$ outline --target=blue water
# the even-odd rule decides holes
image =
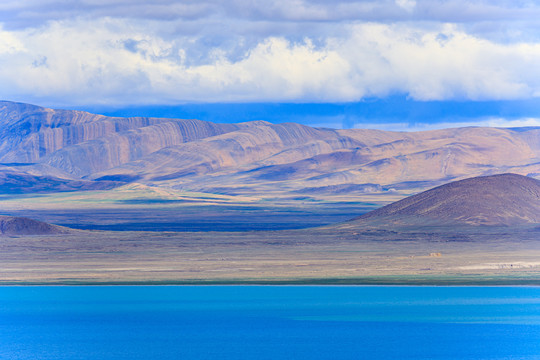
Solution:
[[[63,359],[393,359],[540,359],[540,287],[434,287],[233,286],[82,286],[78,287],[0,287],[0,359]]]

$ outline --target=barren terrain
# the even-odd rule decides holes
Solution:
[[[170,284],[201,283],[258,283],[443,284],[540,284],[540,228],[535,210],[540,204],[540,181],[514,174],[469,179],[452,183],[410,197],[346,222],[299,230],[219,232],[215,231],[186,232],[102,231],[72,230],[66,234],[30,236],[0,236],[0,283],[39,284],[165,283]],[[491,192],[497,193],[503,187],[510,198],[490,196]],[[440,206],[452,208],[440,215]],[[466,200],[460,198],[461,193],[468,195]],[[248,216],[247,221],[256,219]]]
[[[107,117],[78,111],[56,110],[18,103],[0,101],[0,284],[211,283],[427,283],[540,284],[540,128],[462,128],[410,133],[355,129],[341,130],[314,128],[293,123],[273,124],[262,121],[234,124],[216,124],[199,120]]]
[[[195,283],[339,283],[359,284],[382,283],[407,284],[540,284],[540,229],[531,227],[509,229],[471,227],[457,232],[451,228],[403,229],[399,232],[367,230],[363,232],[314,230],[267,232],[218,233],[206,232],[191,233],[155,232],[83,232],[68,235],[0,237],[0,284],[48,284],[161,283],[172,284]]]

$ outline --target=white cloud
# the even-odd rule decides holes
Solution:
[[[313,39],[308,37],[294,41],[284,36],[267,36],[243,46],[243,37],[235,37],[231,41],[237,43],[226,47],[220,42],[208,42],[208,38],[195,34],[172,37],[164,31],[162,22],[105,18],[94,20],[78,18],[73,20],[53,21],[38,29],[0,30],[0,95],[5,99],[34,102],[45,102],[49,105],[92,104],[139,104],[220,101],[321,101],[326,102],[355,101],[367,96],[383,97],[393,93],[405,93],[417,100],[478,99],[517,99],[535,97],[540,91],[540,43],[499,43],[469,34],[460,26],[448,24],[423,25],[366,23],[344,25],[337,33]]]
[[[0,30],[0,54],[5,54],[5,55],[17,53],[25,50],[24,45],[15,35],[9,32]]]
[[[396,4],[402,8],[409,12],[412,12],[416,6],[416,1],[414,0],[396,0]]]
[[[364,86],[366,93],[377,96],[392,91],[408,93],[412,99],[421,100],[469,99],[475,100],[486,99],[513,99],[530,97],[540,85],[534,77],[540,75],[540,44],[499,44],[469,35],[452,25],[444,25],[437,29],[427,31],[402,25],[397,26],[379,25],[361,25],[356,27],[340,53],[344,54],[351,64],[357,64],[353,74],[360,77],[357,82]]]
[[[479,127],[517,128],[520,127],[540,127],[540,118],[526,118],[516,119],[494,118],[488,118],[481,120],[475,119],[468,122],[464,121],[460,122],[448,122],[426,123],[416,123],[412,124],[408,123],[363,123],[357,124],[353,127],[360,129],[374,129],[391,131],[410,132],[434,130],[453,128],[472,127],[470,126]]]

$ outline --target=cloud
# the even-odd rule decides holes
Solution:
[[[472,127],[470,126],[479,127],[517,128],[520,127],[540,127],[540,118],[526,118],[516,119],[494,118],[487,118],[483,119],[475,119],[468,122],[446,122],[424,123],[368,123],[356,124],[354,128],[369,129],[374,129],[391,131],[410,132],[434,130],[453,128]]]
[[[402,0],[364,1],[341,0],[331,3],[320,0],[303,0],[266,2],[233,0],[229,2],[213,0],[183,2],[164,0],[157,2],[114,0],[82,0],[76,8],[71,2],[26,0],[2,2],[3,24],[0,32],[0,98],[59,106],[76,104],[83,105],[173,104],[185,102],[340,102],[357,101],[367,97],[383,97],[393,94],[405,94],[415,100],[469,100],[524,99],[540,96],[540,40],[518,37],[520,41],[482,36],[481,32],[492,33],[496,30],[470,30],[479,22],[490,23],[502,18],[519,23],[530,20],[527,14],[539,14],[536,6],[517,6],[515,2],[497,1],[490,2]],[[453,23],[439,22],[439,18],[454,19]]]
[[[265,0],[232,0],[228,1],[214,0],[163,0],[150,2],[143,0],[82,0],[76,1],[54,0],[4,0],[0,5],[0,20],[7,29],[33,27],[39,27],[50,21],[61,21],[75,18],[96,19],[107,17],[123,19],[180,21],[193,20],[205,20],[219,19],[229,23],[241,20],[245,22],[257,22],[264,21],[278,24],[284,22],[341,22],[345,20],[382,22],[395,21],[428,21],[462,23],[494,21],[508,23],[519,21],[528,21],[537,22],[540,9],[540,5],[532,1],[480,0],[370,0],[275,0],[270,2]]]
[[[393,92],[407,93],[412,98],[418,100],[433,100],[466,99],[472,100],[528,98],[534,95],[539,85],[531,76],[539,75],[540,69],[536,62],[540,59],[540,44],[499,44],[469,35],[451,25],[445,25],[437,30],[426,31],[405,26],[363,25],[356,27],[340,51],[354,67],[351,73],[356,77],[356,83],[363,85],[365,95],[378,96]]]
[[[409,12],[412,12],[416,6],[416,1],[414,0],[396,0],[396,4],[402,8]]]

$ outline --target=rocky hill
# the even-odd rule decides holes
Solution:
[[[59,234],[70,232],[72,230],[70,229],[22,217],[18,217],[4,216],[0,215],[0,235],[36,235]]]
[[[540,223],[540,181],[532,178],[515,174],[502,174],[491,176],[471,178],[446,184],[399,201],[370,212],[351,221],[350,224],[402,224],[406,225],[427,224],[435,225],[442,224],[497,225],[517,225],[531,223]]]

